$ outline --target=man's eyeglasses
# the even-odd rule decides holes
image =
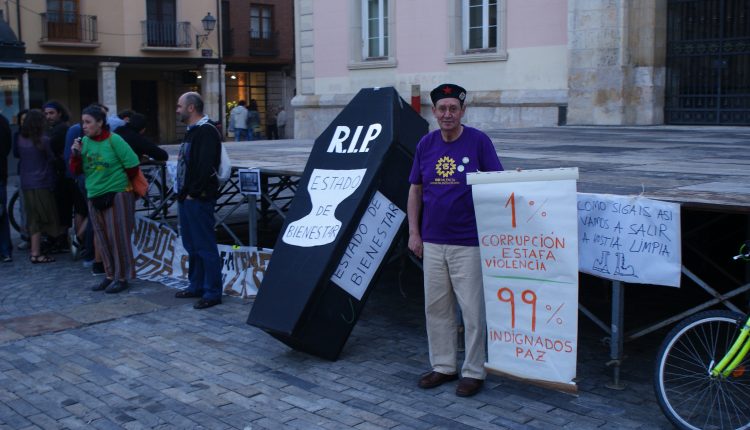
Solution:
[[[436,107],[436,111],[441,115],[448,113],[456,115],[461,109],[459,106],[453,105],[448,106],[444,105],[442,106]]]

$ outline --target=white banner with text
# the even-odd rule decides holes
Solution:
[[[505,374],[567,391],[575,391],[577,343],[578,279],[578,241],[576,217],[576,181],[579,172],[575,168],[467,174],[467,182],[471,184],[477,221],[485,297],[488,338],[488,371]]]
[[[176,288],[184,288],[188,286],[188,256],[180,238],[174,230],[168,226],[141,216],[136,216],[135,227],[132,242],[136,268],[136,275],[140,279],[158,282]],[[270,260],[272,251],[268,249],[259,250],[254,247],[246,247],[223,245],[218,245],[222,266],[223,294],[245,298],[255,296],[261,284],[265,270]]]
[[[578,193],[578,222],[580,271],[586,273],[609,279],[632,283],[652,284],[679,287],[681,275],[681,235],[680,208],[679,204],[659,201],[637,196],[627,196]]]

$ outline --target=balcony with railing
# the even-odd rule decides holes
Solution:
[[[188,51],[193,49],[193,43],[191,26],[189,22],[164,21],[160,20],[146,20],[142,22],[142,31],[143,37],[141,50],[173,50]]]
[[[49,12],[40,14],[42,22],[42,34],[39,42],[40,46],[55,47],[94,48],[100,46],[98,39],[97,16],[85,15],[64,12]]]
[[[279,52],[278,43],[279,33],[277,32],[250,30],[249,33],[249,56],[278,56]]]

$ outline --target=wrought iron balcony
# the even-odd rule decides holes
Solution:
[[[275,56],[279,55],[278,42],[279,36],[279,32],[263,32],[255,30],[249,30],[249,56]]]
[[[143,36],[142,43],[142,48],[173,48],[192,49],[193,45],[191,26],[189,22],[164,21],[158,20],[146,20],[142,22],[142,32]]]
[[[42,36],[39,44],[54,44],[58,43],[71,44],[89,44],[98,46],[98,39],[97,18],[96,16],[57,12],[40,13],[42,21]]]

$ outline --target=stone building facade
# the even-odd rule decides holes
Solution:
[[[750,2],[742,0],[512,0],[415,0],[401,3],[394,0],[333,0],[329,1],[295,0],[297,47],[297,96],[294,101],[297,137],[315,138],[361,87],[394,86],[407,101],[414,88],[419,91],[423,116],[430,122],[428,90],[445,81],[460,83],[468,89],[470,107],[465,122],[481,127],[492,128],[570,125],[643,125],[680,123],[664,115],[673,105],[686,110],[706,97],[699,93],[694,103],[683,93],[696,92],[687,82],[699,81],[711,64],[725,65],[724,75],[735,80],[731,90],[739,96],[705,105],[732,105],[733,124],[750,124],[750,78]],[[733,50],[739,56],[696,60],[684,68],[676,60],[670,70],[669,55],[681,43],[687,51],[711,44],[696,42],[696,29],[705,27],[708,22],[731,23],[737,34],[720,36],[744,41]],[[707,112],[698,123],[710,123],[713,116]],[[720,94],[727,91],[720,82],[713,91]]]

